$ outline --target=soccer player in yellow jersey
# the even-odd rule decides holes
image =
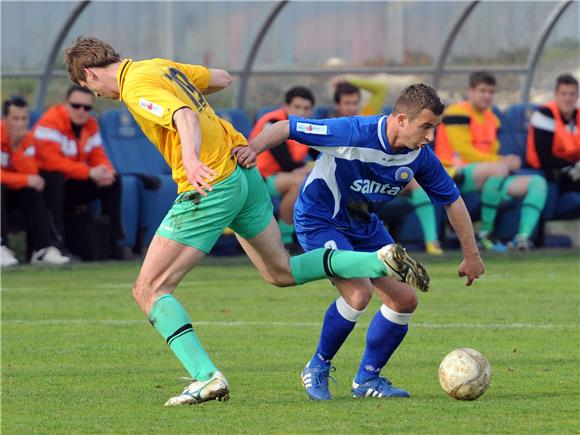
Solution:
[[[172,293],[187,272],[209,252],[226,227],[232,228],[245,251],[265,279],[276,286],[290,286],[328,277],[356,278],[361,277],[377,278],[389,275],[423,290],[427,289],[429,279],[423,267],[408,256],[402,248],[390,245],[371,253],[325,249],[317,249],[291,259],[284,249],[265,183],[254,165],[242,168],[235,162],[234,149],[248,146],[245,138],[226,121],[219,118],[207,102],[204,95],[221,90],[232,82],[227,71],[178,63],[163,59],[136,61],[124,59],[108,44],[98,39],[80,37],[65,51],[65,61],[71,81],[91,89],[98,96],[120,100],[125,103],[144,132],[160,151],[172,169],[173,178],[178,185],[178,196],[152,241],[133,289],[136,302],[191,376],[192,382],[184,391],[166,402],[168,406],[199,403],[214,399],[222,400],[229,398],[229,386],[225,377],[216,367],[197,338],[188,314]]]

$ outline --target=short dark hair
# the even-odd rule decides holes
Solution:
[[[111,64],[121,61],[120,54],[115,51],[109,44],[99,39],[92,37],[81,37],[76,39],[70,47],[65,50],[64,60],[69,77],[73,82],[78,84],[81,81],[86,81],[86,75],[84,69],[92,67],[105,67]]]
[[[574,85],[578,91],[579,84],[577,79],[575,78],[570,74],[562,74],[557,77],[556,82],[556,86],[555,90],[557,91],[559,89],[560,85]]]
[[[315,104],[315,99],[313,94],[310,89],[301,86],[297,86],[288,90],[285,95],[285,103],[290,104],[294,98],[302,98],[310,101],[313,107]]]
[[[24,98],[20,96],[14,95],[15,96],[11,96],[5,100],[4,101],[2,105],[2,114],[3,116],[7,116],[10,110],[10,107],[13,106],[19,107],[21,108],[28,107],[28,103],[27,102]]]
[[[94,93],[89,89],[85,87],[75,84],[71,86],[67,89],[66,95],[67,100],[73,92],[80,92],[88,94],[94,97]]]
[[[360,95],[360,89],[357,87],[347,82],[340,82],[336,87],[334,94],[334,102],[338,104],[340,102],[342,95],[350,95],[355,94]]]
[[[496,86],[496,78],[491,73],[484,71],[478,71],[472,73],[469,77],[469,87],[474,88],[480,84],[485,84],[493,86]]]
[[[411,121],[423,110],[428,108],[434,115],[439,116],[443,113],[445,107],[436,92],[432,87],[422,83],[417,83],[406,87],[402,90],[397,99],[393,108],[393,114],[396,115],[404,112]]]

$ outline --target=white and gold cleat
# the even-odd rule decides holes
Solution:
[[[382,247],[377,253],[379,260],[383,261],[388,270],[388,275],[401,282],[404,282],[415,288],[424,292],[428,291],[430,279],[426,270],[422,264],[416,261],[409,256],[405,248],[399,244],[392,244]]]
[[[229,400],[229,385],[224,375],[217,370],[210,380],[202,381],[194,380],[180,395],[172,397],[165,403],[165,406],[176,406],[197,404],[212,400],[225,401]]]

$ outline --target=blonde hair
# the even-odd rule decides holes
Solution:
[[[81,37],[76,39],[70,47],[65,50],[64,60],[69,77],[74,83],[79,84],[80,81],[86,81],[86,75],[84,69],[92,67],[105,67],[121,60],[120,54],[115,51],[109,44],[97,38],[91,37]]]

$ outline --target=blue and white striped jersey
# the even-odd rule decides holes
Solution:
[[[406,149],[396,152],[391,148],[386,135],[387,116],[378,115],[316,120],[290,116],[290,138],[319,150],[320,154],[312,171],[303,184],[295,208],[295,223],[298,227],[311,228],[322,224],[340,228],[363,231],[368,224],[357,218],[357,211],[373,211],[373,204],[389,202],[415,177],[434,203],[445,205],[450,204],[459,197],[459,191],[430,147],[414,150]],[[379,220],[375,213],[370,213],[371,223]]]

